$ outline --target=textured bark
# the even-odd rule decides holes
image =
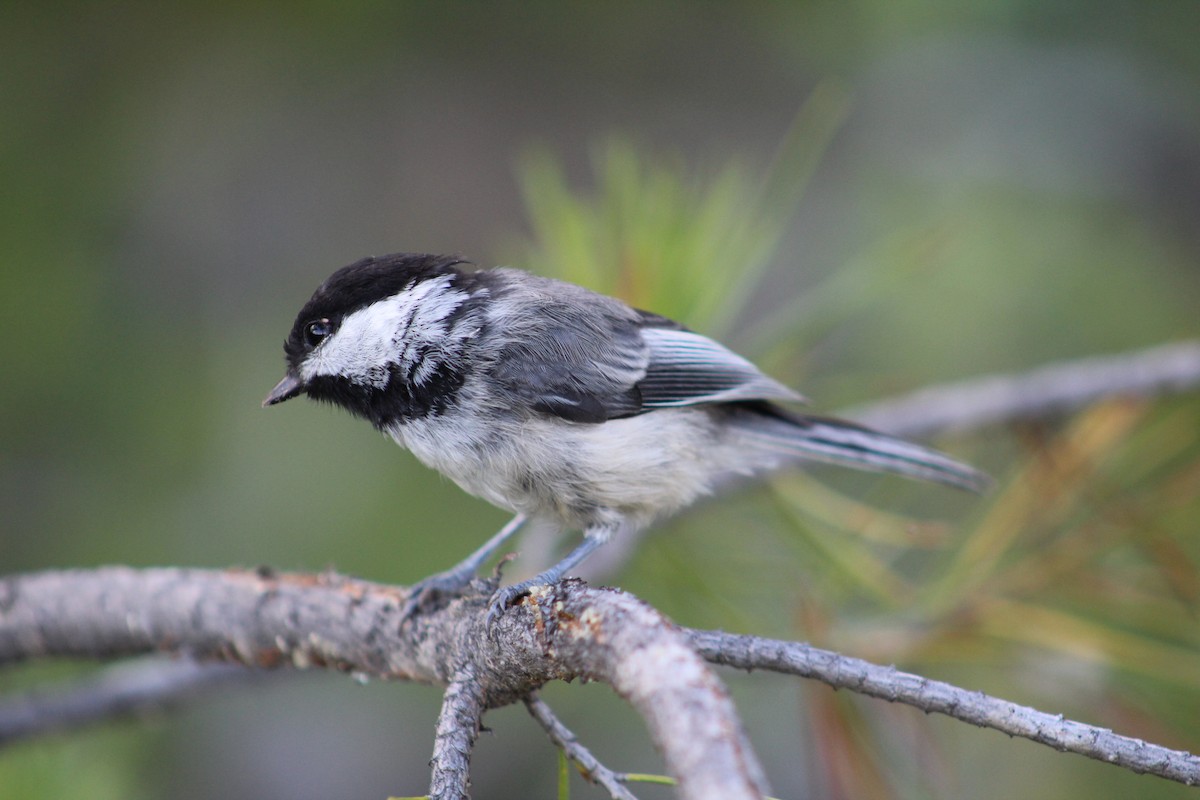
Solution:
[[[708,661],[747,670],[770,670],[819,680],[835,688],[844,688],[873,697],[911,705],[928,713],[937,712],[966,722],[1037,742],[1064,752],[1072,752],[1142,773],[1153,774],[1189,785],[1200,785],[1200,757],[1187,752],[1169,749],[1032,708],[888,667],[880,666],[801,643],[707,631],[687,631],[691,642]]]
[[[726,691],[677,627],[634,597],[615,590],[594,590],[575,580],[541,588],[502,616],[490,632],[485,625],[487,590],[454,601],[400,623],[407,591],[328,574],[314,576],[258,572],[111,568],[88,571],[51,572],[12,577],[0,582],[0,664],[51,656],[104,659],[157,652],[182,653],[200,660],[232,662],[260,668],[320,667],[447,686],[436,738],[430,794],[439,798],[465,797],[470,753],[483,711],[523,699],[548,681],[581,677],[608,683],[642,714],[683,798],[760,798],[766,784]]]

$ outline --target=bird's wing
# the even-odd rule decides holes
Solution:
[[[532,409],[578,422],[596,422],[637,415],[654,409],[747,400],[804,401],[800,395],[761,373],[754,365],[711,339],[687,330],[663,317],[634,310],[617,301],[593,296],[588,303],[541,302],[538,314],[525,316],[526,324],[510,336],[493,363],[492,375]]]
[[[641,334],[641,317],[621,302],[572,287],[558,292],[576,290],[580,296],[566,302],[544,296],[537,297],[537,312],[506,315],[505,340],[492,359],[491,375],[517,399],[535,411],[555,415],[575,422],[598,422],[639,413],[643,410],[637,383],[646,375],[651,353]]]
[[[645,377],[637,385],[645,409],[752,400],[774,400],[790,402],[804,402],[804,397],[764,374],[750,362],[712,339],[688,330],[664,327],[643,328],[642,337],[650,349],[650,359]]]

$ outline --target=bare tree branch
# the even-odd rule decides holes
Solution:
[[[189,659],[153,660],[116,665],[78,682],[51,690],[37,690],[18,696],[6,698],[0,703],[0,744],[55,732],[75,729],[88,724],[126,717],[145,716],[164,712],[217,686],[254,679],[259,674],[236,665],[213,663],[198,663]]]
[[[482,711],[524,698],[547,680],[586,677],[606,681],[643,713],[683,797],[721,796],[751,797],[764,790],[760,772],[722,687],[698,662],[698,658],[741,669],[773,671],[821,680],[831,686],[903,703],[1130,769],[1191,785],[1200,784],[1200,758],[946,684],[798,643],[716,632],[677,629],[635,598],[613,590],[591,590],[572,580],[541,590],[501,619],[495,642],[482,631],[485,594],[454,601],[400,629],[398,622],[406,591],[330,575],[273,575],[262,573],[109,568],[11,577],[0,582],[0,664],[47,656],[111,657],[158,651],[264,666],[329,667],[383,677],[419,680],[448,686],[434,756],[434,796],[464,796],[467,765]],[[142,689],[149,702],[167,703],[194,690],[203,672],[171,678],[168,671],[157,685]],[[564,725],[549,723],[534,699],[529,709],[553,737],[573,742]],[[98,704],[116,710],[120,702],[105,702],[103,680],[94,687]],[[577,743],[567,751],[588,769],[587,753]],[[739,775],[732,791],[718,778]]]
[[[583,745],[579,743],[575,734],[561,722],[545,702],[535,695],[525,698],[525,704],[530,714],[543,728],[552,742],[563,751],[566,756],[577,765],[585,779],[605,789],[614,800],[638,800],[623,784],[623,776],[607,768]]]
[[[261,572],[110,567],[87,571],[47,572],[0,580],[0,664],[42,657],[112,658],[156,652],[183,653],[197,658],[262,667],[322,667],[449,686],[439,726],[431,783],[435,797],[464,797],[464,765],[478,727],[478,712],[520,700],[548,681],[581,677],[606,682],[642,714],[682,798],[760,798],[766,785],[727,693],[678,628],[636,598],[615,590],[594,590],[574,580],[539,589],[500,619],[490,637],[484,625],[488,588],[400,623],[408,591],[327,574],[317,576]]]
[[[407,591],[333,576],[272,576],[265,573],[111,569],[44,573],[0,581],[0,664],[41,656],[113,657],[154,651],[185,652],[198,657],[265,666],[326,667],[448,685],[434,756],[434,788],[448,797],[465,788],[466,766],[481,711],[524,698],[547,680],[585,677],[607,681],[642,713],[685,797],[706,795],[706,786],[722,796],[753,796],[762,790],[762,778],[723,689],[696,661],[694,651],[711,662],[744,669],[767,669],[821,680],[829,685],[911,705],[1100,760],[1188,784],[1200,783],[1200,758],[946,684],[797,643],[710,631],[680,631],[638,600],[617,591],[590,590],[573,581],[540,591],[501,620],[494,643],[481,628],[485,594],[452,602],[401,629],[396,626]],[[191,690],[190,679],[183,675],[142,691],[165,701]],[[738,775],[736,785],[750,792],[734,793],[717,778]],[[116,697],[100,705],[121,708]]]
[[[1042,743],[1065,752],[1073,752],[1138,772],[1145,772],[1191,785],[1200,783],[1200,758],[1187,752],[1172,750],[956,687],[804,644],[710,631],[685,630],[701,656],[714,663],[749,670],[767,670],[819,680],[833,687],[905,704]],[[147,663],[121,664],[68,690],[55,693],[36,692],[0,703],[0,744],[118,717],[164,711],[199,695],[208,688],[254,677],[254,673],[233,665],[157,660]],[[621,782],[622,775],[603,766],[541,700],[530,696],[524,702],[555,744],[580,766],[585,777],[606,789],[615,798],[633,797]]]
[[[567,626],[556,638],[555,657],[575,666],[580,675],[605,681],[641,714],[683,797],[726,798],[759,798],[768,792],[767,783],[726,690],[690,645],[680,629],[648,605],[617,589],[604,592],[610,610],[607,620],[596,613],[596,605],[564,608],[557,620],[541,617],[536,624]],[[536,589],[533,596],[539,608],[554,608],[549,598]]]
[[[430,800],[451,800],[467,796],[470,771],[470,758],[480,727],[485,708],[481,684],[469,670],[465,670],[446,687],[436,729],[434,750],[430,764],[432,769]]]
[[[836,688],[848,689],[877,698],[909,704],[926,712],[938,712],[981,727],[985,727],[1126,768],[1136,773],[1148,773],[1189,785],[1200,785],[1200,758],[1188,752],[1173,750],[1037,710],[933,680],[800,643],[708,631],[687,630],[687,634],[699,653],[711,662],[747,670],[767,670],[816,679]]]
[[[1054,363],[1025,372],[1008,375],[992,375],[930,387],[878,403],[846,409],[839,413],[864,424],[901,436],[923,437],[940,432],[959,432],[1022,419],[1037,418],[1070,411],[1112,395],[1157,396],[1200,388],[1200,341],[1185,341],[1156,346],[1126,354],[1091,357]]]

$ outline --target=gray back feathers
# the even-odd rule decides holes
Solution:
[[[568,284],[506,270],[493,271],[512,280],[493,293],[489,315],[500,345],[490,356],[492,376],[532,409],[578,422],[597,422],[631,416],[655,409],[747,400],[804,401],[800,395],[761,373],[753,364],[714,341],[659,316],[636,310],[617,300]]]

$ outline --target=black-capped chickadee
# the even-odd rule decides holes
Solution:
[[[942,454],[844,421],[799,413],[779,403],[800,404],[804,399],[720,344],[670,320],[574,285],[506,268],[476,271],[459,258],[439,255],[397,254],[363,259],[335,272],[302,308],[285,343],[288,372],[263,402],[271,406],[303,393],[359,415],[473,495],[517,514],[513,520],[461,564],[416,585],[407,614],[432,593],[463,591],[484,561],[531,517],[583,532],[583,541],[556,565],[530,580],[496,591],[489,612],[490,620],[535,585],[554,583],[622,528],[640,528],[695,501],[733,477],[758,474],[812,460],[896,473],[978,491],[989,482],[985,475]]]

